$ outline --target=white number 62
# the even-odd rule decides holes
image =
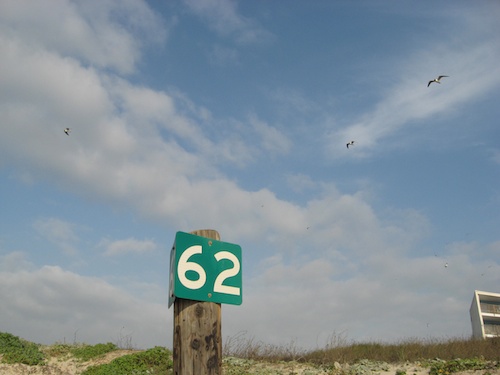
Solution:
[[[189,259],[193,255],[202,253],[202,245],[193,245],[186,249],[181,255],[178,262],[178,276],[181,283],[188,289],[200,289],[206,284],[206,272],[200,264],[194,262],[190,262]],[[220,272],[215,280],[213,290],[214,292],[235,295],[240,295],[240,288],[222,284],[225,280],[238,274],[240,270],[240,264],[238,258],[233,254],[227,251],[221,251],[213,254],[218,263],[220,260],[227,259],[233,263],[233,267]],[[187,271],[192,271],[199,275],[197,280],[191,280],[186,277]]]

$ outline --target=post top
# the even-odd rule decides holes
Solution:
[[[218,241],[220,241],[220,235],[217,230],[209,229],[200,229],[192,231],[189,233],[199,236],[214,239]]]

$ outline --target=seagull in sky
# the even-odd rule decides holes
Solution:
[[[441,75],[439,76],[437,77],[439,78],[436,78],[428,82],[428,87],[429,87],[431,83],[435,82],[437,83],[441,83],[440,80],[445,77],[450,77],[445,75]]]
[[[64,131],[65,134],[69,136],[69,134],[71,131],[71,129],[69,128],[65,128]]]
[[[352,147],[352,144],[353,146],[355,141],[351,141],[347,143],[346,146],[348,149],[351,144]]]

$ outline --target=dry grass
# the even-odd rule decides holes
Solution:
[[[437,358],[444,360],[450,360],[460,358],[482,358],[486,360],[496,361],[500,359],[500,339],[479,340],[465,339],[460,339],[456,338],[443,341],[435,340],[421,341],[423,340],[408,340],[393,344],[369,343],[353,343],[348,345],[329,347],[307,353],[304,357],[307,361],[318,363],[331,363],[336,361],[342,363],[353,363],[361,359],[366,359],[391,363],[402,362],[411,362]]]
[[[233,357],[256,360],[264,360],[273,362],[278,361],[285,361],[300,360],[305,353],[304,351],[296,346],[294,342],[281,346],[266,344],[261,341],[257,341],[253,338],[247,338],[244,332],[237,335],[226,339],[224,343],[223,354],[224,357]]]
[[[336,362],[353,364],[363,359],[392,363],[411,362],[429,360],[438,358],[447,361],[459,358],[480,358],[487,361],[500,361],[500,338],[484,340],[479,340],[458,338],[442,340],[432,339],[428,340],[410,339],[395,343],[384,343],[372,342],[364,343],[350,342],[343,336],[333,335],[329,343],[325,348],[312,350],[301,350],[294,342],[280,346],[265,344],[252,338],[247,338],[244,333],[226,340],[223,352],[225,356],[229,356],[257,360],[264,360],[273,362],[282,361],[297,361],[313,363],[320,365],[332,365]]]

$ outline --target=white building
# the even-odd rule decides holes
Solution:
[[[500,337],[500,294],[475,290],[474,295],[470,309],[470,313],[472,328],[473,338],[481,339],[493,337]]]

